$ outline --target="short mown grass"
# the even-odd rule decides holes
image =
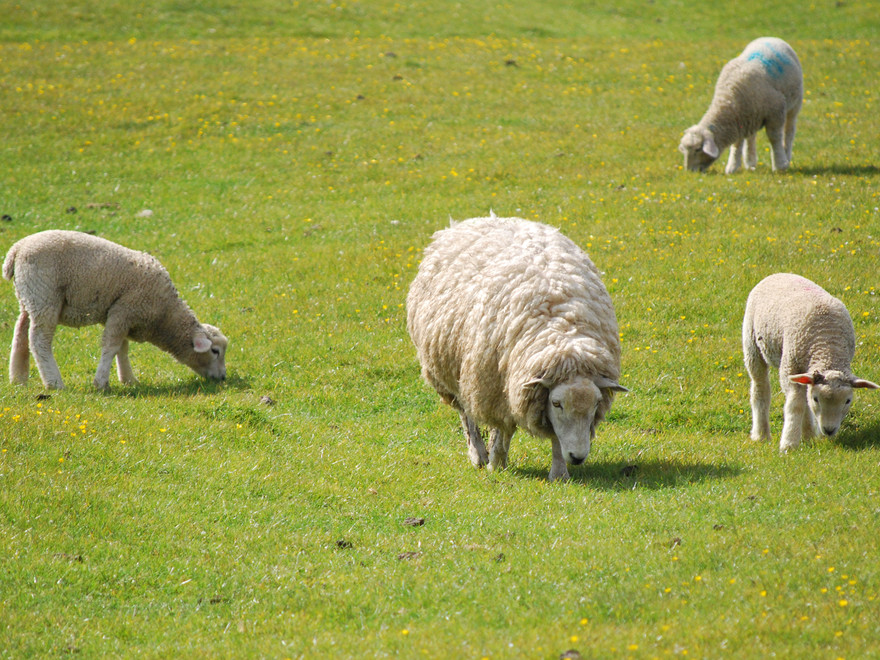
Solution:
[[[373,657],[556,658],[571,648],[585,657],[867,657],[878,653],[880,569],[876,560],[880,449],[880,399],[861,393],[837,438],[815,440],[789,456],[749,440],[748,386],[738,338],[745,296],[768,273],[790,270],[812,278],[848,304],[859,338],[854,370],[865,378],[880,380],[877,256],[880,249],[880,118],[873,81],[880,62],[880,26],[869,3],[761,4],[540,3],[228,2],[118,4],[65,2],[4,3],[0,25],[0,215],[0,253],[26,234],[53,227],[86,230],[157,255],[201,320],[219,325],[230,338],[227,382],[208,384],[150,345],[134,345],[131,358],[140,384],[100,393],[91,390],[101,328],[59,329],[54,346],[67,389],[44,394],[34,368],[28,388],[0,384],[0,657]],[[513,438],[510,469],[494,474],[470,468],[456,418],[423,383],[405,327],[405,293],[432,233],[449,222],[491,211],[554,224],[584,248],[603,271],[621,323],[624,385],[588,459],[566,483],[548,483],[549,446],[522,433]],[[758,170],[727,177],[718,164],[704,176],[682,171],[677,146],[681,131],[703,115],[720,66],[762,33],[792,42],[804,65],[806,94],[790,172],[773,174],[762,134]],[[18,307],[11,285],[0,286],[0,343],[8,347]],[[775,394],[772,424],[778,441],[782,398]]]

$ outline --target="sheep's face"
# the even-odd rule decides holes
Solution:
[[[690,171],[705,171],[719,158],[720,152],[715,142],[711,132],[698,126],[693,126],[685,131],[679,145],[679,150],[684,156],[684,167]]]
[[[554,386],[549,391],[547,407],[547,415],[562,449],[563,457],[566,462],[576,465],[582,464],[590,452],[592,440],[595,434],[595,419],[599,404],[602,400],[602,391],[591,379],[581,377],[569,382]]]
[[[790,381],[807,386],[808,403],[822,434],[829,436],[835,435],[851,406],[854,388],[878,389],[877,385],[869,381],[861,380],[838,371],[829,371],[825,373],[801,374],[790,376]]]
[[[217,380],[222,380],[226,379],[225,355],[228,342],[227,338],[215,327],[204,323],[195,333],[192,339],[192,348],[187,365],[202,377]]]
[[[808,387],[809,406],[817,421],[820,431],[827,436],[833,436],[838,431],[843,419],[850,409],[853,396],[853,389],[848,383],[836,380],[813,385]]]

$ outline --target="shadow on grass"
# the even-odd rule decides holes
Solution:
[[[623,462],[589,463],[579,467],[568,466],[572,483],[580,483],[591,487],[617,491],[637,489],[646,489],[656,490],[686,486],[707,481],[732,478],[741,474],[744,469],[726,464],[691,463],[674,461],[655,460],[632,463]],[[549,470],[532,467],[519,467],[513,466],[509,469],[517,475],[537,479],[547,479]]]
[[[133,398],[148,397],[179,396],[192,396],[202,394],[214,394],[227,390],[245,390],[250,388],[249,380],[240,376],[234,375],[229,377],[224,381],[218,381],[195,378],[187,381],[158,384],[139,384],[131,387],[121,388],[117,387],[111,388],[107,394],[111,396],[121,396]]]
[[[802,174],[807,176],[832,175],[867,176],[876,175],[880,175],[880,167],[873,165],[830,164],[826,166],[792,167],[792,174]]]
[[[849,432],[843,433],[836,437],[831,439],[832,442],[846,449],[854,451],[861,451],[880,447],[880,422],[875,422],[853,430]]]

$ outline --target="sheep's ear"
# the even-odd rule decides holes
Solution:
[[[679,144],[678,149],[681,153],[687,155],[689,150],[688,149],[684,144],[683,142]]]
[[[720,156],[720,152],[715,142],[713,137],[710,135],[705,138],[702,147],[704,153],[712,158],[717,158]]]
[[[814,379],[813,375],[806,373],[802,374],[790,375],[789,378],[790,382],[806,385],[814,385]]]
[[[609,389],[618,392],[629,392],[629,389],[623,386],[611,379],[603,376],[598,377],[593,379],[594,384],[601,389]]]
[[[880,389],[880,385],[867,380],[855,378],[852,382],[852,387],[855,388]]]
[[[196,332],[193,337],[193,347],[196,353],[204,353],[210,350],[212,345],[211,341],[204,332]]]
[[[526,382],[522,385],[522,389],[527,389],[532,387],[539,386],[549,387],[549,382],[543,378],[536,378]]]

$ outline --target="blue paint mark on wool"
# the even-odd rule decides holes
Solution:
[[[786,67],[791,64],[790,59],[767,43],[761,43],[759,49],[747,56],[748,61],[758,60],[770,77],[774,78],[778,78],[782,76]]]

